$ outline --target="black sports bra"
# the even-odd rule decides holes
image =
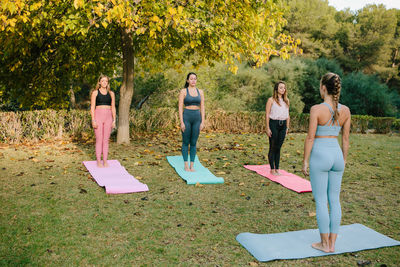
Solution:
[[[96,106],[104,105],[109,106],[111,106],[111,96],[108,90],[107,93],[108,94],[103,95],[98,89],[98,93],[96,99]]]

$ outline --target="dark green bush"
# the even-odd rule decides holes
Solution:
[[[377,116],[381,117],[388,116],[396,116],[396,107],[392,104],[396,99],[396,96],[390,94],[388,88],[385,84],[380,83],[378,76],[367,75],[360,72],[355,73],[351,73],[345,76],[342,80],[342,85],[341,102],[349,107],[352,113],[353,114]],[[399,98],[398,93],[397,98]]]

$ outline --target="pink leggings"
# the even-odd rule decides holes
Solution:
[[[112,113],[111,109],[96,109],[95,112],[95,120],[97,124],[97,128],[95,129],[96,143],[95,150],[96,148],[96,157],[97,161],[101,161],[101,154],[103,154],[103,161],[106,162],[107,160],[109,145],[109,140],[112,128]]]

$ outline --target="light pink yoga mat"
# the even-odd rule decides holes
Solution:
[[[107,194],[113,194],[130,193],[147,191],[149,190],[147,185],[140,182],[127,172],[127,170],[120,164],[118,160],[108,160],[109,167],[105,168],[101,168],[97,167],[96,161],[84,161],[83,163],[99,186],[105,187]]]
[[[284,170],[278,170],[283,175],[277,176],[273,176],[275,175],[270,174],[270,165],[244,165],[245,168],[254,171],[263,176],[271,180],[280,184],[285,187],[298,193],[308,192],[312,192],[311,185],[309,181],[294,174],[287,172]]]

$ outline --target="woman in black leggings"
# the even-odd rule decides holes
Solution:
[[[266,122],[267,134],[269,138],[269,149],[268,158],[271,170],[270,173],[273,175],[280,175],[279,170],[280,150],[283,143],[286,135],[289,129],[290,120],[289,111],[289,100],[287,96],[286,84],[282,81],[278,81],[274,87],[273,96],[269,98],[266,104]]]

